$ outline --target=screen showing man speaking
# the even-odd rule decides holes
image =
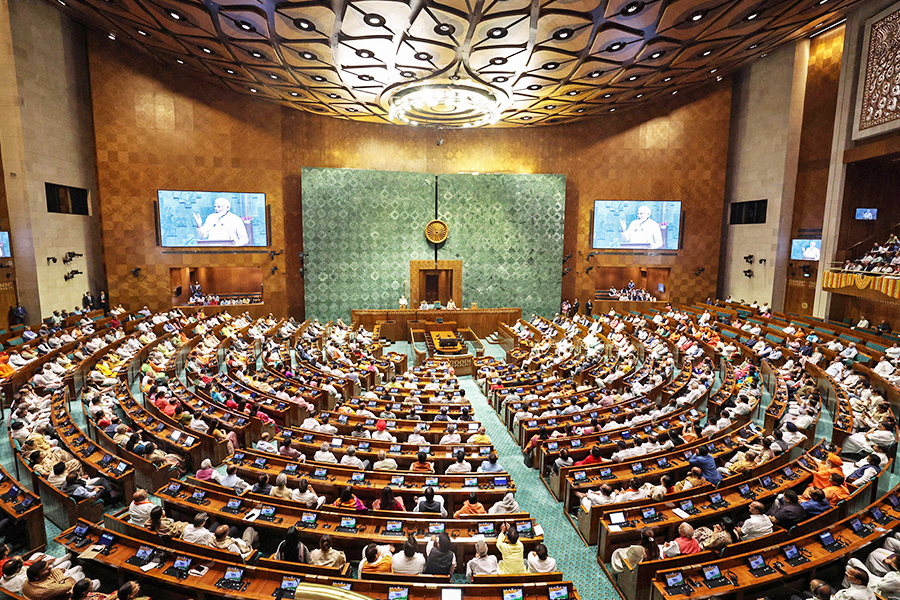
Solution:
[[[266,209],[265,194],[250,193],[184,191],[159,190],[158,194],[159,206],[160,238],[162,247],[243,246],[267,246]]]
[[[672,250],[677,250],[680,245],[680,223],[681,203],[674,201],[610,201],[596,200],[594,206],[592,245],[594,249]]]

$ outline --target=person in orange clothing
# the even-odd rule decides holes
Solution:
[[[842,466],[843,463],[841,458],[835,454],[829,453],[824,461],[819,461],[815,459],[818,466],[817,470],[813,473],[813,479],[811,487],[815,487],[820,489],[824,489],[830,485],[830,478],[832,474],[836,474],[843,475]],[[803,496],[808,496],[808,493],[804,492]]]
[[[427,455],[423,452],[419,452],[417,455],[417,461],[411,464],[409,471],[414,472],[433,473],[434,471],[433,465],[427,459]]]
[[[360,563],[359,569],[361,578],[367,573],[392,573],[392,561],[393,547],[388,545],[381,546],[370,542],[366,547],[363,554],[365,559]]]
[[[472,515],[485,514],[486,511],[482,503],[478,501],[476,492],[470,492],[468,499],[464,503],[462,507],[454,513],[453,518],[457,519],[462,515]]]
[[[833,505],[849,497],[850,493],[845,483],[845,478],[840,474],[831,474],[830,485],[823,489],[826,499]]]

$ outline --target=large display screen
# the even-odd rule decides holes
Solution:
[[[0,232],[0,258],[7,258],[11,257],[11,252],[9,236],[9,232]]]
[[[680,229],[681,203],[674,201],[610,201],[596,200],[594,206],[592,245],[594,249],[677,250],[680,246]]]
[[[158,204],[161,246],[166,247],[251,246],[264,247],[268,245],[267,234],[265,194],[254,193],[182,191],[158,190]]]
[[[855,212],[855,220],[877,220],[877,209],[873,208],[857,208]]]
[[[791,243],[791,253],[790,258],[793,260],[801,260],[820,261],[821,239],[794,239]]]

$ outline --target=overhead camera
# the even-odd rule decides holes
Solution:
[[[751,269],[747,269],[743,271],[744,276],[751,278],[753,277],[753,272]]]
[[[131,270],[131,274],[136,278],[140,275],[141,271],[141,267],[137,267]]]
[[[746,263],[747,262],[749,264],[753,264],[754,256],[755,255],[750,254],[743,257]]]

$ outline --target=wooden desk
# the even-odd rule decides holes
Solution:
[[[40,497],[14,478],[4,469],[0,466],[0,475],[2,479],[0,483],[0,509],[6,516],[14,521],[25,523],[27,540],[17,540],[23,543],[28,552],[20,552],[27,557],[30,553],[43,550],[46,546],[46,536],[43,509]],[[32,506],[21,513],[17,513],[14,507],[27,499],[31,498]],[[13,500],[7,500],[7,495],[14,486],[19,489],[19,493]]]
[[[463,352],[464,350],[457,337],[455,332],[451,331],[430,331],[428,334],[432,341],[436,354],[457,354]],[[443,341],[451,340],[453,345],[444,345]]]

